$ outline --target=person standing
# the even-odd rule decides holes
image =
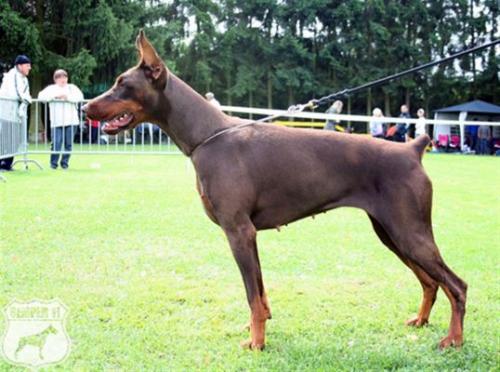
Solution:
[[[384,123],[383,119],[384,117],[383,113],[381,109],[377,107],[372,111],[373,119],[369,122],[370,132],[371,136],[375,138],[384,138]]]
[[[74,136],[75,128],[79,124],[79,120],[77,106],[84,98],[81,90],[76,85],[68,83],[68,75],[65,70],[59,69],[55,71],[53,76],[54,84],[48,86],[40,92],[38,98],[42,101],[49,102],[51,128],[52,132],[52,153],[50,159],[50,165],[52,169],[57,169],[60,157],[61,158],[60,164],[63,169],[67,169],[69,165],[70,154],[72,150],[72,145]],[[64,153],[60,156],[62,147],[64,147]]]
[[[408,131],[409,125],[410,124],[404,123],[400,123],[396,124],[396,129],[395,133],[393,137],[393,140],[397,142],[405,142],[406,140],[406,135]],[[400,113],[399,118],[411,118],[408,107],[407,105],[402,105],[400,108]]]
[[[470,136],[470,147],[471,149],[477,151],[475,152],[479,152],[479,147],[478,134],[479,126],[477,125],[472,125],[474,124],[466,126],[466,132],[467,130]]]
[[[0,89],[0,97],[12,99],[17,99],[20,103],[18,109],[19,118],[26,124],[27,118],[27,109],[32,100],[30,93],[28,77],[31,69],[31,60],[25,55],[18,55],[14,62],[15,66],[4,75]],[[9,171],[12,170],[13,157],[8,158],[0,159],[0,169]]]
[[[343,106],[343,102],[339,100],[337,100],[326,110],[325,114],[339,114],[342,112]],[[337,121],[331,120],[327,120],[324,127],[324,130],[331,130],[336,131],[336,125],[340,125],[340,121],[336,120]]]
[[[478,149],[479,149],[478,153],[481,155],[488,155],[489,153],[489,142],[491,138],[491,131],[489,126],[485,125],[480,125],[478,131]]]
[[[100,125],[100,121],[97,120],[87,119],[88,131],[88,142],[92,144],[99,143],[99,139]]]
[[[417,112],[418,121],[415,125],[415,138],[426,134],[426,125],[425,112],[423,108],[419,108]]]

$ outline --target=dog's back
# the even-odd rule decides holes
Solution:
[[[421,170],[421,154],[429,140],[426,136],[418,139],[409,144],[393,143],[364,136],[314,130],[286,128],[265,124],[256,124],[214,140],[211,146],[200,149],[195,162],[199,168],[199,176],[205,191],[216,200],[229,200],[233,194],[238,201],[249,203],[246,207],[252,209],[252,219],[257,228],[272,228],[306,216],[340,206],[352,206],[367,209],[372,197],[387,183],[400,183],[409,178],[412,170]],[[217,184],[217,189],[212,188],[213,184]]]

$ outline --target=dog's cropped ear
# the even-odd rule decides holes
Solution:
[[[136,46],[139,52],[140,56],[140,64],[145,70],[148,76],[150,76],[154,80],[158,81],[166,79],[166,67],[154,48],[148,40],[145,35],[143,30],[141,29],[137,37],[136,42]]]

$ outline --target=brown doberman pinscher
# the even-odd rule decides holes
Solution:
[[[379,238],[391,250],[414,272],[423,287],[423,298],[418,315],[406,324],[419,327],[427,323],[440,286],[451,303],[451,320],[448,335],[441,340],[440,348],[462,345],[467,285],[444,263],[434,240],[431,221],[432,185],[421,164],[421,157],[429,141],[429,136],[422,136],[407,144],[397,143],[342,133],[280,127],[274,125],[257,123],[225,115],[168,70],[141,30],[136,42],[140,57],[139,64],[120,75],[111,89],[88,103],[85,108],[88,118],[107,122],[103,130],[111,135],[132,128],[143,121],[152,122],[160,126],[192,161],[197,172],[197,187],[208,217],[224,230],[242,275],[251,312],[250,325],[251,339],[244,344],[253,349],[263,349],[265,342],[265,324],[271,313],[264,288],[256,241],[257,230],[276,228],[299,219],[342,206],[358,207],[366,211]]]

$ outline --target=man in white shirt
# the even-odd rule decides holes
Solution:
[[[79,88],[73,84],[68,84],[68,75],[65,70],[59,69],[55,71],[53,76],[55,84],[49,85],[40,92],[38,97],[40,100],[49,102],[50,117],[50,121],[52,133],[52,153],[50,159],[50,164],[52,169],[57,169],[62,147],[64,146],[64,152],[62,155],[60,164],[63,169],[67,169],[69,165],[70,154],[72,150],[72,146],[75,128],[79,123],[79,119],[77,107],[78,103],[84,99],[83,94]]]
[[[30,95],[29,84],[27,77],[31,69],[31,61],[26,55],[18,55],[15,60],[13,68],[6,73],[4,75],[0,89],[0,97],[12,99],[16,99],[19,102],[13,101],[2,101],[1,104],[6,113],[11,109],[17,109],[17,114],[22,121],[26,124],[27,114],[27,106],[31,103],[32,99]],[[13,157],[0,159],[0,169],[7,170],[11,170],[12,168]],[[10,106],[15,105],[14,108]]]

